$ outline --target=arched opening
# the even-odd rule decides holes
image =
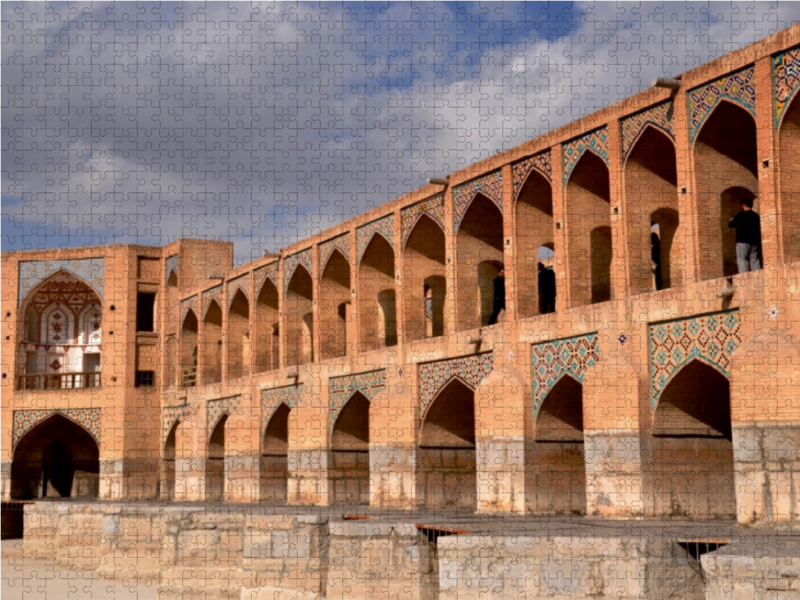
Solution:
[[[433,219],[423,214],[417,222],[407,240],[404,252],[404,265],[405,275],[403,279],[404,309],[404,323],[406,339],[411,341],[444,335],[444,304],[446,296],[446,244],[443,230]]]
[[[234,378],[245,377],[249,375],[250,365],[250,315],[249,302],[241,289],[237,291],[230,305],[228,320],[228,378]]]
[[[265,372],[277,369],[279,365],[279,300],[278,291],[272,280],[266,279],[257,298],[255,306],[254,322],[257,323],[258,338],[256,342],[256,365],[257,372]]]
[[[567,185],[567,198],[570,274],[572,305],[576,307],[611,300],[611,268],[612,246],[610,224],[610,188],[609,171],[604,161],[591,151],[586,151],[573,169]]]
[[[347,308],[351,295],[350,264],[338,250],[334,250],[325,266],[320,284],[320,335],[321,339],[320,351],[322,360],[333,358],[344,357],[347,353]]]
[[[363,255],[359,268],[359,319],[361,347],[363,352],[397,345],[397,316],[395,294],[395,278],[394,249],[382,235],[374,235]]]
[[[180,318],[178,310],[171,310],[180,306],[180,291],[178,287],[178,278],[176,273],[173,269],[169,274],[167,281],[166,296],[166,306],[171,307],[167,312],[165,322],[165,331],[167,335],[176,335],[180,326],[179,320]]]
[[[420,434],[419,454],[418,458],[420,494],[423,503],[426,507],[477,510],[477,481],[474,392],[459,380],[453,379],[438,395],[425,414]]]
[[[363,395],[357,391],[346,403],[339,414],[332,429],[330,459],[330,478],[332,486],[333,502],[339,504],[369,504],[369,489],[370,485],[369,468],[369,417],[370,401]]]
[[[59,414],[54,414],[35,426],[20,439],[14,451],[11,469],[11,499],[62,498],[97,498],[99,491],[99,446],[88,431],[71,420]]]
[[[779,163],[781,199],[780,204],[780,219],[782,230],[783,253],[785,262],[791,263],[800,261],[800,172],[793,167],[797,164],[797,158],[800,154],[800,95],[796,96],[786,111],[781,124],[778,136]]]
[[[535,442],[526,447],[526,510],[538,514],[584,514],[586,509],[586,485],[583,424],[583,393],[582,384],[566,374],[549,392],[538,411],[535,426]]]
[[[555,236],[553,214],[552,189],[546,178],[536,171],[532,171],[521,190],[516,203],[516,220],[515,225],[516,247],[516,266],[518,318],[527,318],[541,313],[538,264],[543,258],[542,247],[553,250]],[[549,294],[550,291],[545,284],[543,291]]]
[[[220,501],[224,500],[226,470],[225,467],[225,458],[226,426],[228,419],[228,415],[223,415],[216,425],[209,439],[206,458],[206,479],[205,483],[206,487],[206,500],[211,501]]]
[[[19,321],[17,325],[18,339],[26,343],[18,345],[17,358],[17,389],[67,389],[100,387],[101,383],[101,358],[102,322],[101,302],[97,293],[86,283],[69,272],[62,270],[51,275],[37,285],[23,300]]]
[[[260,494],[261,500],[267,502],[282,503],[286,502],[287,496],[288,466],[288,440],[289,420],[291,409],[282,402],[274,412],[267,425],[264,436],[261,454],[260,469]]]
[[[303,365],[313,361],[313,284],[311,276],[303,266],[299,265],[293,274],[287,289],[286,304],[286,362],[287,366]]]
[[[206,385],[220,382],[222,375],[222,311],[218,303],[213,299],[208,308],[204,319],[203,368],[203,384]]]
[[[162,459],[161,474],[161,486],[160,495],[161,499],[171,501],[175,499],[175,483],[176,471],[175,467],[176,453],[176,440],[177,430],[180,425],[180,420],[176,420],[171,428],[164,444]]]
[[[736,230],[728,227],[730,217],[742,211],[742,201],[749,198],[754,198],[755,194],[749,189],[742,187],[731,187],[723,191],[720,196],[720,221],[718,225],[722,235],[722,250],[723,276],[729,277],[739,273],[737,261],[736,246]],[[753,210],[758,212],[759,203],[755,198]]]
[[[184,318],[181,334],[181,347],[182,387],[190,387],[196,385],[197,377],[198,351],[198,320],[194,312],[190,309]]]
[[[734,518],[735,512],[733,451],[729,380],[715,368],[695,358],[682,369],[663,390],[654,414],[648,464],[644,470],[645,488],[653,501],[654,515],[697,519],[718,518]]]
[[[722,197],[724,192],[732,188],[743,188],[754,198],[758,196],[757,145],[755,120],[746,110],[730,102],[722,100],[708,118],[697,136],[694,146],[695,185],[697,190],[696,225],[699,237],[699,253],[700,277],[704,280],[723,277],[725,273],[725,238],[729,236],[728,222],[731,216],[741,211],[741,206],[735,207],[735,212],[728,214],[729,207]]]
[[[457,313],[459,330],[473,329],[488,324],[493,308],[493,281],[497,274],[497,267],[503,264],[503,216],[498,207],[485,196],[478,194],[473,200],[460,225],[457,236],[457,280],[458,292]]]
[[[636,294],[669,288],[682,282],[684,240],[678,229],[679,224],[676,153],[673,142],[663,133],[652,127],[647,127],[634,146],[624,167],[627,236],[630,267],[631,293]]]
[[[178,358],[177,355],[177,341],[176,336],[173,334],[167,336],[165,344],[165,381],[167,389],[171,389],[178,383],[177,378],[177,373],[176,362]]]

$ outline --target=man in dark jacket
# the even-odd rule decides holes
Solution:
[[[728,227],[736,229],[736,254],[739,273],[744,273],[748,271],[748,263],[750,271],[761,270],[761,265],[759,256],[761,241],[760,216],[752,210],[754,202],[752,198],[742,200],[743,211],[730,219]]]
[[[496,324],[500,312],[505,309],[505,292],[504,269],[501,265],[498,272],[498,276],[493,281],[494,292],[493,303],[493,310],[488,322],[488,325],[492,325]]]
[[[541,314],[555,313],[556,283],[555,274],[553,270],[547,269],[541,261],[538,265],[538,290],[540,302],[540,310]]]

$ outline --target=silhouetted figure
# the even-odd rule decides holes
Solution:
[[[497,277],[493,281],[494,292],[493,303],[493,310],[488,322],[488,325],[493,325],[497,323],[499,313],[505,309],[505,291],[504,268],[500,267]]]
[[[748,271],[748,261],[750,271],[760,270],[762,268],[759,256],[761,240],[760,216],[752,209],[754,202],[752,198],[742,199],[742,207],[743,211],[730,219],[727,227],[736,229],[736,250],[737,264],[739,273],[744,273]]]
[[[541,261],[538,265],[538,285],[540,304],[540,310],[541,314],[546,314],[555,312],[556,285],[556,280],[554,271],[545,267]]]
[[[662,290],[663,288],[662,272],[661,253],[660,240],[659,235],[655,232],[651,232],[651,258],[655,281],[656,290]]]

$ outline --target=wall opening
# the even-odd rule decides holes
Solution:
[[[277,288],[270,279],[266,279],[258,295],[255,306],[254,322],[257,328],[256,353],[256,372],[265,372],[274,370],[279,367],[279,301]]]
[[[653,499],[653,516],[667,516],[692,519],[733,518],[736,511],[734,491],[734,471],[729,380],[715,368],[695,358],[681,370],[663,390],[654,414],[652,433],[649,438],[648,464],[644,468],[645,491]]]
[[[583,422],[583,389],[581,384],[570,376],[563,376],[545,398],[537,414],[535,425],[535,441],[526,445],[526,510],[538,514],[586,514],[586,485]]]
[[[242,290],[237,290],[231,303],[228,318],[228,378],[235,378],[249,376],[251,356],[250,333],[250,314],[249,303]]]
[[[322,360],[347,356],[347,318],[346,305],[349,301],[351,296],[350,285],[351,287],[350,265],[340,251],[334,250],[324,268],[320,284],[320,350]]]
[[[397,345],[397,314],[395,295],[395,277],[394,250],[387,240],[380,235],[374,235],[365,251],[359,267],[359,323],[361,346],[361,351],[369,351]]]
[[[175,500],[176,458],[176,442],[177,430],[180,425],[180,420],[177,420],[171,428],[165,442],[162,458],[161,475],[161,486],[160,495],[161,499],[171,501]]]
[[[99,491],[99,447],[89,432],[71,420],[59,414],[55,414],[35,426],[20,439],[14,451],[11,469],[11,499],[68,498],[97,498]]]
[[[546,247],[553,250],[555,236],[553,214],[552,187],[545,177],[536,171],[532,171],[522,188],[516,202],[516,219],[515,223],[516,243],[516,256],[517,302],[519,318],[528,318],[541,313],[539,290],[539,275],[538,264],[541,258],[540,247]]]
[[[800,150],[800,96],[796,96],[786,111],[778,135],[779,166],[781,195],[779,213],[779,219],[781,223],[784,262],[791,263],[800,261],[800,171],[794,167],[799,164]]]
[[[647,127],[634,146],[625,165],[625,203],[631,294],[638,294],[671,287],[682,282],[684,241],[679,225],[677,186],[677,165],[674,144],[666,135],[652,127]]]
[[[699,252],[700,278],[704,280],[724,277],[726,268],[725,239],[729,236],[728,221],[732,215],[741,211],[741,206],[735,207],[735,213],[726,212],[731,209],[723,199],[723,193],[732,188],[743,188],[756,199],[758,194],[757,149],[755,120],[745,109],[723,100],[716,107],[703,126],[696,139],[694,147],[695,183],[697,191],[696,226],[699,237]]]
[[[612,300],[611,259],[613,254],[610,225],[610,184],[608,168],[601,158],[587,150],[574,168],[567,184],[567,198],[570,274],[570,285],[573,307]]]
[[[720,221],[718,225],[721,232],[722,248],[723,276],[728,277],[738,274],[738,269],[736,253],[736,230],[728,227],[730,217],[742,211],[742,200],[756,197],[752,191],[743,187],[732,187],[724,190],[720,196]],[[753,210],[758,212],[759,204],[757,198],[754,203]],[[763,266],[763,258],[759,251],[759,257]]]
[[[195,386],[197,381],[198,349],[198,319],[192,310],[188,310],[183,322],[181,334],[181,365],[182,371],[181,375],[182,387],[188,387]]]
[[[444,335],[444,304],[446,296],[446,244],[443,230],[433,219],[423,214],[417,222],[407,240],[404,252],[404,273],[403,282],[404,306],[404,324],[406,339],[411,341]]]
[[[474,405],[474,392],[459,380],[453,380],[441,391],[428,409],[421,428],[418,461],[420,491],[419,495],[425,507],[470,510],[477,510],[477,473]]]
[[[288,464],[288,441],[289,419],[292,410],[282,402],[275,411],[267,425],[263,440],[260,464],[260,501],[275,503],[285,503],[287,498]]]
[[[337,504],[369,504],[370,473],[369,462],[369,417],[370,401],[363,395],[357,391],[343,407],[332,429],[329,473],[333,496],[333,502]]]
[[[203,366],[203,384],[206,385],[220,382],[222,375],[222,311],[218,303],[213,299],[208,307],[204,321]]]
[[[209,439],[206,458],[206,478],[205,483],[206,487],[205,492],[207,501],[224,501],[225,483],[226,474],[225,471],[225,457],[226,427],[228,419],[228,415],[223,415],[215,427]]]
[[[303,266],[299,265],[292,276],[287,290],[286,305],[286,362],[287,366],[301,365],[313,362],[313,284],[311,276]]]
[[[153,332],[155,329],[155,307],[156,293],[137,292],[136,315],[136,332]]]
[[[165,381],[167,389],[171,389],[178,383],[177,378],[177,370],[176,366],[178,345],[176,336],[173,334],[167,336],[165,343]]]
[[[503,215],[495,203],[479,193],[474,199],[461,222],[457,236],[457,278],[458,300],[457,304],[458,330],[474,329],[487,324],[492,312],[493,286],[492,281],[497,274],[497,266],[503,264]]]

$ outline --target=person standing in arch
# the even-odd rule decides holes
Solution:
[[[493,299],[493,310],[488,322],[488,325],[493,325],[497,323],[497,320],[501,311],[505,310],[505,293],[504,266],[499,266],[498,275],[493,281],[494,294]]]
[[[650,236],[651,246],[651,262],[655,280],[655,286],[656,290],[663,290],[662,266],[660,236],[660,227],[658,227],[658,231],[654,230],[657,228],[657,224],[653,223]]]
[[[748,271],[748,262],[750,272],[762,269],[759,256],[761,241],[761,233],[760,218],[758,214],[752,210],[754,203],[754,198],[744,198],[742,202],[742,212],[730,218],[728,227],[736,230],[736,250],[737,264],[739,273],[744,273]]]
[[[554,271],[545,267],[543,263],[538,262],[538,288],[540,303],[540,310],[541,314],[546,314],[555,312],[556,285],[556,280]]]

